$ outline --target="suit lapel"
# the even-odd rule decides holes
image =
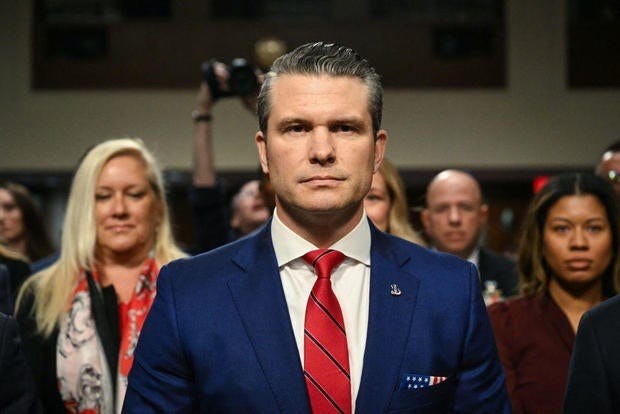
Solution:
[[[403,265],[410,260],[409,255],[402,254],[395,245],[384,235],[379,232],[371,225],[373,229],[372,236],[369,321],[361,382],[356,402],[356,413],[371,413],[384,412],[399,380],[404,353],[410,333],[412,320],[418,292],[418,279],[413,275],[404,271]],[[391,284],[395,284],[402,294],[398,295],[392,294]]]
[[[269,383],[281,412],[309,413],[309,405],[303,372],[291,324],[270,234],[270,220],[253,239],[254,243],[250,243],[250,247],[240,251],[233,261],[242,269],[241,277],[232,279],[228,284],[238,312],[242,320],[266,379]]]

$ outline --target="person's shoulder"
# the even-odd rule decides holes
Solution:
[[[17,322],[11,317],[5,314],[0,312],[0,332],[2,332],[2,336],[11,329],[11,325],[17,326]]]
[[[408,258],[417,261],[429,262],[433,264],[448,265],[462,264],[466,262],[452,255],[429,249],[416,243],[404,239],[390,234],[377,231],[374,240],[375,242],[373,247],[378,247],[381,251],[393,256],[391,259]]]
[[[459,282],[468,284],[471,278],[477,278],[477,273],[473,264],[454,255],[436,251],[388,234],[384,233],[376,237],[375,246],[384,259],[393,262],[422,281],[428,281],[436,286],[442,286],[449,290],[454,286],[461,289]]]
[[[52,265],[58,260],[60,256],[60,252],[54,252],[54,253],[46,257],[40,259],[32,263],[32,272],[33,274],[46,269]]]
[[[220,275],[224,276],[230,273],[236,261],[240,260],[239,258],[252,253],[261,243],[260,238],[264,237],[264,232],[250,235],[209,251],[193,256],[189,256],[177,259],[170,262],[162,268],[162,274],[172,278],[182,277],[191,278],[197,277],[203,280],[208,277],[212,278]]]
[[[588,320],[596,324],[607,324],[613,321],[616,326],[620,326],[620,296],[615,296],[602,302],[598,305],[586,312],[584,320]]]
[[[525,318],[526,319],[532,312],[536,305],[537,297],[529,297],[520,296],[516,297],[513,297],[501,302],[494,303],[488,306],[487,309],[489,316],[492,322],[497,321],[516,322]]]
[[[490,249],[481,246],[480,251],[480,258],[484,260],[488,261],[488,263],[496,267],[500,267],[510,269],[514,269],[516,265],[515,261],[503,255],[497,253]]]

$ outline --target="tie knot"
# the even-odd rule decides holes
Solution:
[[[333,269],[343,262],[346,257],[344,254],[337,250],[325,249],[319,249],[308,252],[302,257],[306,262],[313,266],[316,274],[320,278],[330,278]]]

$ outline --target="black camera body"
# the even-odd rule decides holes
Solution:
[[[247,96],[255,93],[258,88],[259,84],[254,68],[243,58],[235,58],[227,68],[229,75],[228,83],[230,90],[226,91],[221,89],[214,70],[214,65],[217,61],[214,59],[204,62],[201,67],[202,75],[203,79],[209,87],[213,98],[215,100],[221,97],[236,96]]]

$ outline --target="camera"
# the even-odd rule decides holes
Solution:
[[[214,64],[218,62],[214,59],[204,62],[201,67],[202,77],[209,87],[214,100],[221,97],[234,96],[246,96],[255,93],[258,88],[259,84],[254,68],[244,58],[235,58],[226,68],[229,74],[228,84],[230,89],[227,91],[222,90],[215,74]]]

